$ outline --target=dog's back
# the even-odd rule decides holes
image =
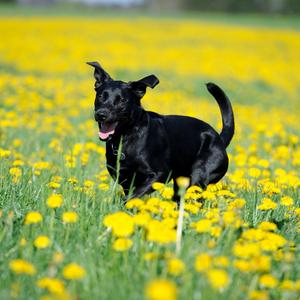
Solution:
[[[153,132],[149,138],[149,141],[156,139],[164,139],[167,147],[169,150],[168,155],[163,157],[169,162],[172,173],[172,177],[183,176],[190,176],[193,165],[196,159],[200,155],[205,156],[205,152],[208,147],[208,145],[223,149],[224,147],[220,136],[210,125],[203,121],[195,118],[185,116],[173,115],[162,115],[154,114],[150,113]],[[158,132],[157,127],[152,123],[159,123],[159,127],[163,123],[164,132],[164,136],[158,136],[157,133]],[[222,154],[226,155],[225,149]]]

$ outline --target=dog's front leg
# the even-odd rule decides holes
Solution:
[[[137,187],[136,188],[132,194],[129,194],[126,200],[128,200],[134,198],[139,198],[153,191],[152,184],[155,182],[159,182],[163,181],[162,179],[164,173],[152,173],[148,175],[147,178],[142,184]]]

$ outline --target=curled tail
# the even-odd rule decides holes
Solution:
[[[213,83],[207,83],[206,85],[208,90],[214,97],[218,103],[221,111],[223,127],[220,136],[226,148],[228,146],[233,136],[234,132],[235,125],[234,124],[234,117],[232,107],[230,102],[228,98],[222,89],[215,84]]]

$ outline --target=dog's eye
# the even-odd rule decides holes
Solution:
[[[104,101],[103,102],[107,100],[108,96],[108,93],[107,92],[103,92],[103,93],[99,95],[99,96],[100,101]]]
[[[127,101],[126,100],[126,99],[119,95],[117,95],[114,101],[114,104],[118,104],[119,103]]]

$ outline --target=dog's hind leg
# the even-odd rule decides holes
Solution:
[[[192,168],[192,171],[190,181],[190,186],[195,185],[199,186],[203,189],[207,189],[206,188],[209,183],[209,178],[207,170],[203,161],[201,160],[199,160],[195,162]]]
[[[214,156],[207,160],[199,159],[193,164],[191,176],[191,185],[197,185],[201,187],[204,191],[210,183],[217,183],[225,174],[228,168],[228,158],[226,154],[224,155]]]

